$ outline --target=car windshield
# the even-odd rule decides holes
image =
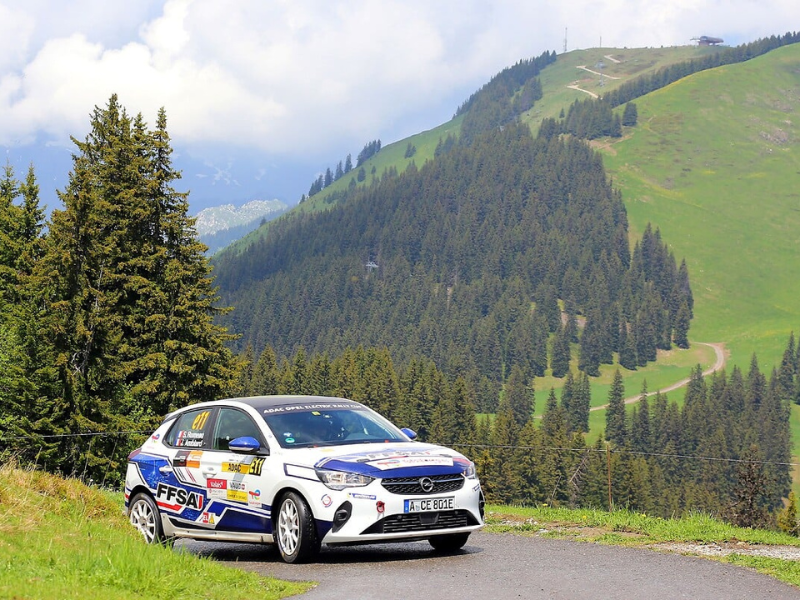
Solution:
[[[382,442],[403,442],[410,440],[388,421],[370,410],[350,407],[338,408],[319,406],[312,409],[294,406],[284,406],[265,410],[263,417],[282,447],[289,448],[340,445]]]

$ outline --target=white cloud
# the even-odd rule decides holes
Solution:
[[[146,1],[123,4],[98,0],[63,3],[52,0],[0,4],[0,144],[12,144],[38,137],[66,144],[70,134],[80,137],[88,125],[88,114],[116,91],[123,105],[152,122],[159,107],[166,107],[173,139],[188,144],[232,144],[277,154],[303,154],[347,141],[350,147],[380,135],[385,142],[413,132],[393,131],[391,124],[413,115],[437,110],[458,91],[462,100],[505,66],[548,49],[561,51],[565,27],[569,29],[568,48],[603,46],[654,46],[684,44],[696,35],[716,35],[734,44],[777,33],[799,21],[800,13],[796,0],[674,0],[644,3],[637,0],[501,0],[489,3],[476,0],[380,0],[338,1],[240,0],[234,3],[205,0]]]

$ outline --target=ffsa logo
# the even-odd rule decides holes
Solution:
[[[203,496],[196,492],[190,492],[184,489],[168,485],[164,483],[158,483],[156,494],[157,499],[162,500],[167,503],[172,504],[177,504],[189,508],[197,510],[201,510],[203,506]]]

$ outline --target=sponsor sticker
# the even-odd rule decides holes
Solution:
[[[255,489],[257,490],[252,490],[248,492],[248,505],[255,507],[261,507],[261,493],[259,489]]]
[[[203,452],[194,450],[195,451],[179,450],[173,459],[172,463],[174,467],[179,467],[200,468],[200,462]]]
[[[256,475],[257,476],[261,475],[265,458],[259,457],[248,457],[251,458],[250,462],[223,462],[222,469],[225,472]]]
[[[326,508],[331,506],[332,502],[332,498],[328,495],[326,494],[322,496],[321,501],[322,503]]]
[[[240,491],[246,491],[247,487],[242,481],[231,480],[228,484],[228,489],[230,489]]]
[[[227,489],[227,499],[232,501],[244,503],[248,503],[248,497],[247,493],[243,491],[233,490]]]
[[[200,468],[200,460],[203,454],[203,451],[191,451],[188,456],[186,462],[186,466],[189,468]]]
[[[208,478],[207,481],[207,494],[208,498],[222,499],[226,498],[227,486],[227,481],[223,479]]]
[[[352,493],[348,493],[349,497],[356,499],[369,500],[376,500],[376,495],[372,495],[359,493],[355,493],[351,492]]]
[[[161,482],[157,484],[156,497],[159,505],[171,510],[178,511],[182,507],[198,510],[202,510],[204,498],[199,492],[191,492],[185,489],[172,486]]]
[[[272,407],[264,410],[262,414],[274,414],[298,411],[313,411],[339,409],[350,409],[357,408],[357,405],[342,403],[323,403],[318,404],[305,404],[291,405]]]
[[[378,461],[369,461],[368,464],[382,470],[419,466],[452,466],[453,462],[452,458],[444,456],[400,456],[400,457],[377,460]]]
[[[200,522],[204,524],[213,525],[215,524],[215,521],[213,513],[205,512],[203,512],[200,519]]]

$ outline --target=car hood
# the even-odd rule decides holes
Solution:
[[[390,444],[380,443],[364,445],[328,447],[297,450],[286,454],[287,462],[295,458],[304,466],[361,474],[376,478],[399,477],[461,473],[469,467],[470,461],[453,450],[440,446],[415,442]]]

